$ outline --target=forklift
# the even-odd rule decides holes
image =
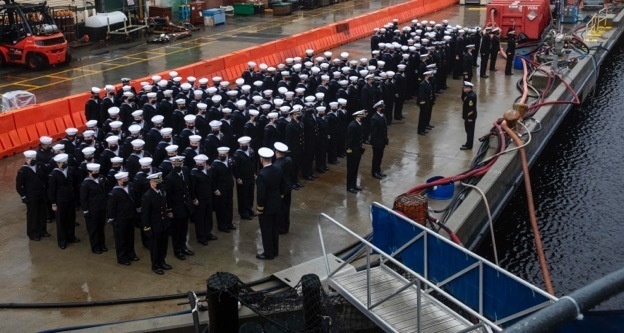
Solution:
[[[4,0],[5,4],[0,5],[0,67],[7,65],[23,65],[32,70],[40,70],[52,66],[67,64],[72,60],[68,50],[68,44],[64,36],[55,23],[46,2],[35,4],[27,4],[15,3],[15,0]]]

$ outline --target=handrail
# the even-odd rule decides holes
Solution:
[[[368,253],[373,250],[383,257],[385,256],[387,260],[415,277],[419,281],[419,284],[423,284],[427,287],[435,291],[468,313],[487,325],[495,331],[502,331],[502,328],[464,304],[448,293],[409,268],[357,234],[347,228],[337,221],[326,214],[322,212],[317,221],[317,226],[324,258],[325,258],[326,266],[329,280],[336,271],[332,272],[329,266],[323,235],[323,230],[321,224],[322,221],[327,220],[353,237],[369,248]],[[368,300],[367,309],[370,305],[370,255],[367,255],[367,296]],[[350,261],[356,260],[353,257]]]

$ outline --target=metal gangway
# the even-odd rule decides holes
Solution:
[[[327,280],[328,286],[335,290],[386,332],[489,332],[502,331],[503,327],[555,302],[557,298],[550,295],[428,229],[378,203],[371,205],[371,217],[373,225],[373,243],[369,242],[326,214],[320,214],[317,224],[324,258],[328,257],[323,232],[343,232],[359,241],[365,254],[366,268],[358,272],[336,275],[340,270],[361,256],[353,255],[341,265],[332,269],[326,259]]]

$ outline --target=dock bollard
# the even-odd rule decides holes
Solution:
[[[207,293],[209,317],[209,321],[210,333],[233,332],[238,332],[239,328],[238,317],[238,300],[234,296],[238,294],[238,283],[239,279],[233,274],[222,272],[217,272],[208,278],[207,283]]]
[[[517,122],[520,118],[519,116],[519,112],[515,110],[509,110],[505,112],[504,111],[503,118],[506,122],[508,127],[511,129],[516,129],[517,123]]]

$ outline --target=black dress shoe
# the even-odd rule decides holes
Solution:
[[[419,135],[425,136],[427,133],[423,131],[424,132],[417,132],[418,136]]]
[[[77,222],[74,222],[75,226],[79,226],[81,225]]]
[[[164,275],[164,271],[162,269],[158,268],[153,268],[152,270],[155,274],[160,275]]]
[[[185,255],[191,256],[195,254],[193,251],[188,249],[185,249],[181,252]]]
[[[128,261],[118,261],[119,264],[127,266],[129,266],[132,264]]]
[[[314,181],[315,179],[315,178],[311,176],[306,176],[308,177],[304,177],[304,179],[310,181]]]
[[[230,230],[229,230],[225,228],[218,228],[219,231],[226,233],[230,233]]]
[[[314,174],[312,174],[311,177],[315,179],[319,178],[320,177]]]
[[[301,188],[305,187],[304,186],[303,184],[297,183],[295,185]]]
[[[359,192],[353,188],[351,188],[347,190],[348,192],[356,194]]]
[[[175,253],[174,255],[177,259],[182,260],[186,260],[186,256],[184,254],[180,253]]]
[[[41,234],[41,237],[51,237],[51,234],[47,233],[49,232],[45,232]]]
[[[334,165],[336,165],[340,163],[337,161],[331,161],[327,163]]]
[[[241,219],[248,220],[253,220],[253,217],[249,216],[241,216]]]
[[[513,73],[505,73],[506,77],[507,76],[515,75]]]
[[[331,170],[327,167],[324,167],[323,170],[325,171],[329,171]]]
[[[208,241],[206,240],[201,240],[203,241],[198,241],[199,244],[206,246],[208,245]]]
[[[285,231],[281,230],[283,231],[278,231],[279,234],[282,235],[288,234],[288,231]]]
[[[59,245],[59,248],[63,250],[66,249],[67,245],[65,244],[61,245]]]
[[[432,125],[431,125],[427,125],[426,128],[428,129],[432,129],[436,127]]]
[[[490,76],[484,75],[479,76],[482,78],[487,78]]]
[[[102,251],[98,249],[96,250],[92,250],[93,253],[98,254],[102,254]]]
[[[362,188],[358,186],[356,186],[353,188],[357,191],[362,191]]]
[[[76,236],[72,242],[73,243],[79,243],[81,240],[78,238]]]
[[[108,251],[107,247],[103,246],[105,247],[101,247],[100,250],[103,252],[108,252]]]
[[[370,144],[369,140],[365,140],[361,143],[365,144],[370,145]]]
[[[257,254],[256,257],[257,259],[264,260],[272,260],[275,258],[271,257],[268,257],[263,254]]]
[[[372,177],[378,179],[383,179],[383,178],[380,174],[376,173],[372,174]]]
[[[171,270],[172,268],[172,266],[166,263],[164,263],[160,265],[161,268],[165,270]]]
[[[230,230],[237,230],[237,228],[233,225],[229,225],[227,228]]]
[[[130,259],[133,261],[138,261],[141,259],[139,257],[135,256]]]
[[[316,172],[321,173],[325,173],[325,170],[321,169],[316,169]]]
[[[293,185],[292,184],[291,189],[295,190],[299,190],[301,188],[295,185]]]
[[[472,148],[473,147],[462,146],[461,145],[460,150],[471,150]]]
[[[35,241],[39,241],[42,239],[38,236],[34,237],[29,237],[30,240]]]
[[[386,176],[387,178],[387,175],[383,173],[380,173],[378,174],[385,178]]]
[[[490,71],[495,72],[498,70],[496,69],[490,69]]]
[[[218,237],[212,234],[211,234],[206,238],[210,241],[219,239],[218,238]]]

